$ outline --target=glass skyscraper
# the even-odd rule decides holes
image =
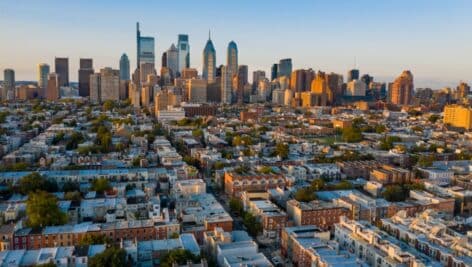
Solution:
[[[212,83],[215,81],[216,73],[216,52],[213,43],[212,43],[210,34],[209,33],[209,38],[205,46],[203,53],[203,74],[202,72],[203,79],[207,79],[208,83]]]
[[[42,64],[38,64],[37,68],[37,77],[38,87],[42,89],[43,90],[47,88],[48,74],[49,76],[50,71],[50,67],[49,65],[45,63],[40,63]]]
[[[288,78],[291,76],[292,68],[292,59],[290,58],[285,58],[287,59],[282,59],[279,61],[278,70],[278,77],[285,76]]]
[[[178,71],[181,72],[185,68],[189,68],[190,66],[190,53],[189,42],[189,38],[187,34],[179,34],[178,37],[178,42],[177,46],[178,52]]]
[[[128,57],[125,53],[121,56],[119,65],[120,67],[120,80],[129,81],[130,79],[130,65]]]
[[[238,72],[238,51],[236,43],[233,41],[232,41],[228,44],[227,53],[227,64],[228,70],[232,75],[236,75]]]
[[[179,52],[177,48],[173,43],[170,48],[167,51],[167,55],[166,59],[167,61],[167,67],[170,71],[171,77],[174,78],[176,77],[178,72],[179,72],[179,63],[178,58]]]
[[[153,37],[149,37],[141,36],[141,34],[139,28],[139,23],[137,23],[137,68],[139,68],[141,63],[150,63],[155,64],[155,41]]]

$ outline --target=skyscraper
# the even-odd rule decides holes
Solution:
[[[314,71],[311,69],[297,69],[299,70],[295,70],[291,73],[290,80],[290,88],[293,92],[298,93],[305,91],[309,91],[313,79],[314,79],[315,75]]]
[[[15,96],[15,73],[13,69],[5,69],[4,72],[3,88],[2,95],[2,100],[13,100]]]
[[[141,63],[148,63],[155,64],[155,42],[154,37],[150,37],[142,36],[139,27],[139,23],[137,23],[137,68],[139,69],[141,65]]]
[[[359,80],[359,70],[357,69],[352,69],[348,71],[347,76],[347,82],[349,82],[353,80]]]
[[[233,81],[234,82],[233,87],[236,91],[237,100],[240,104],[244,102],[245,97],[244,96],[244,91],[245,87],[248,83],[248,66],[246,65],[241,65],[239,66],[238,67],[238,71],[236,76],[234,76]]]
[[[180,73],[183,69],[188,68],[190,68],[190,56],[189,39],[188,35],[184,34],[179,34],[178,37],[178,42],[177,46],[178,52],[178,72]]]
[[[79,96],[86,97],[90,95],[90,75],[94,73],[93,64],[93,60],[91,59],[82,59],[81,57],[80,62],[80,66],[78,74],[79,80]]]
[[[228,44],[227,53],[227,64],[226,64],[228,68],[227,71],[229,71],[232,75],[236,75],[238,72],[238,51],[236,43],[233,41],[232,41]]]
[[[179,71],[179,61],[178,55],[179,57],[179,52],[177,48],[173,43],[169,49],[168,49],[166,53],[167,57],[166,58],[167,62],[166,65],[167,67],[170,71],[171,78],[176,78]]]
[[[107,67],[108,68],[101,69],[100,72],[100,86],[99,90],[100,94],[100,101],[111,100],[119,100],[119,70],[115,70]]]
[[[328,80],[328,76],[323,72],[318,72],[315,79],[312,81],[311,86],[311,92],[316,95],[316,98],[315,105],[324,106],[325,106],[332,102],[332,97],[333,93],[329,87]]]
[[[255,70],[257,71],[253,71],[253,78],[252,87],[253,91],[256,90],[260,81],[265,79],[266,78],[265,71],[259,70]]]
[[[276,63],[272,65],[271,70],[271,81],[275,80],[276,78],[277,80],[278,75],[277,77],[278,73],[278,64]]]
[[[459,99],[467,98],[470,92],[470,87],[467,83],[463,82],[462,82],[457,86],[456,91],[456,98]]]
[[[60,58],[56,57],[55,60],[55,73],[58,75],[59,87],[64,86],[69,86],[69,62],[68,58]]]
[[[167,67],[167,52],[163,52],[162,56],[161,57],[161,67],[163,68]]]
[[[203,79],[207,80],[208,83],[212,83],[215,82],[216,72],[216,52],[209,32],[209,38],[205,46],[203,53],[203,70],[202,75]]]
[[[391,103],[398,105],[407,105],[411,104],[413,96],[414,89],[413,76],[409,70],[404,70],[400,76],[396,78],[392,84],[389,92],[390,98]]]
[[[281,59],[279,62],[278,69],[278,73],[277,75],[278,77],[285,76],[289,78],[292,72],[292,60],[291,58],[287,58],[285,59]]]
[[[48,64],[42,63],[37,65],[37,80],[40,93],[40,96],[43,97],[44,95],[44,93],[47,87],[48,80],[48,76],[50,72],[50,67]]]
[[[221,102],[225,104],[231,104],[232,100],[232,74],[229,70],[228,66],[222,66],[221,69],[222,76],[221,77]]]
[[[120,59],[119,67],[120,65],[120,80],[125,81],[129,81],[130,79],[130,63],[127,54],[123,53]]]
[[[45,97],[47,100],[54,101],[60,98],[60,85],[59,76],[55,73],[50,73],[48,76],[47,89],[46,87]]]
[[[155,69],[154,64],[141,62],[140,69],[140,83],[142,84],[146,83],[148,75],[155,74],[156,74],[156,70]]]

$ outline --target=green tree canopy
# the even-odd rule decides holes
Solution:
[[[287,159],[289,154],[289,145],[285,143],[277,143],[275,148],[275,152],[277,156],[281,157],[283,159]]]
[[[51,192],[57,192],[58,188],[57,183],[46,179],[38,173],[37,172],[33,172],[21,178],[18,183],[16,189],[17,192],[22,194],[25,195],[29,194],[30,192],[34,192],[38,190],[41,190]]]
[[[97,192],[98,193],[102,193],[106,191],[111,189],[111,185],[110,185],[108,180],[105,178],[101,178],[94,180],[92,183],[92,190]]]
[[[29,227],[36,228],[55,225],[61,225],[67,222],[67,218],[66,214],[61,211],[58,206],[58,202],[57,198],[53,195],[47,192],[43,191],[37,191],[28,195],[28,199],[26,205],[26,209],[27,221],[26,223]]]
[[[88,266],[93,267],[122,267],[133,266],[132,261],[128,258],[125,250],[121,248],[115,247],[109,247],[102,252],[90,258],[89,263],[88,261]]]
[[[188,261],[192,261],[193,263],[197,263],[200,259],[200,257],[195,255],[191,252],[189,250],[179,249],[174,249],[165,254],[161,257],[160,264],[161,267],[172,267],[174,263],[178,263],[176,264],[181,265],[187,264]]]

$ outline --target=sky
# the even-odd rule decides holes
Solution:
[[[191,65],[201,71],[203,48],[208,38],[209,29],[217,52],[217,64],[225,64],[227,44],[233,39],[237,44],[239,52],[239,63],[249,65],[249,71],[262,69],[270,76],[270,66],[282,58],[292,57],[293,69],[306,68],[344,74],[356,65],[362,74],[368,73],[380,81],[390,81],[407,68],[414,74],[416,87],[430,86],[435,87],[456,86],[459,81],[472,82],[472,1],[464,0],[375,0],[284,0],[211,0],[149,1],[141,0],[126,1],[112,0],[76,0],[72,1],[56,0],[0,0],[0,70],[11,67],[16,71],[16,80],[35,80],[37,63],[49,63],[54,70],[54,57],[69,57],[70,81],[77,81],[79,58],[93,58],[95,71],[107,66],[118,68],[120,55],[125,53],[129,56],[132,70],[136,67],[136,21],[140,22],[142,35],[156,37],[156,67],[159,72],[161,55],[177,38],[178,33],[189,33]]]

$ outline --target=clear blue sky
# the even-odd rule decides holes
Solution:
[[[11,68],[16,70],[18,80],[34,80],[36,76],[36,63],[46,62],[53,66],[55,56],[65,56],[70,58],[70,77],[74,82],[77,78],[78,61],[80,57],[93,57],[95,70],[108,65],[117,68],[120,55],[125,52],[130,57],[131,67],[135,69],[135,22],[140,21],[142,34],[156,37],[156,64],[160,69],[160,56],[177,38],[178,33],[190,34],[191,56],[191,66],[201,70],[202,52],[210,28],[217,53],[217,64],[223,64],[226,59],[226,46],[231,39],[238,43],[240,64],[247,64],[251,70],[260,69],[269,71],[271,64],[282,58],[289,57],[293,59],[294,69],[311,67],[316,70],[333,71],[345,74],[348,69],[353,67],[355,57],[362,73],[369,73],[380,80],[387,81],[405,69],[411,69],[415,76],[416,86],[448,84],[452,86],[461,80],[472,81],[472,1],[462,0],[397,0],[393,1],[376,0],[328,0],[285,1],[265,0],[166,1],[58,0],[0,0],[0,69]]]

